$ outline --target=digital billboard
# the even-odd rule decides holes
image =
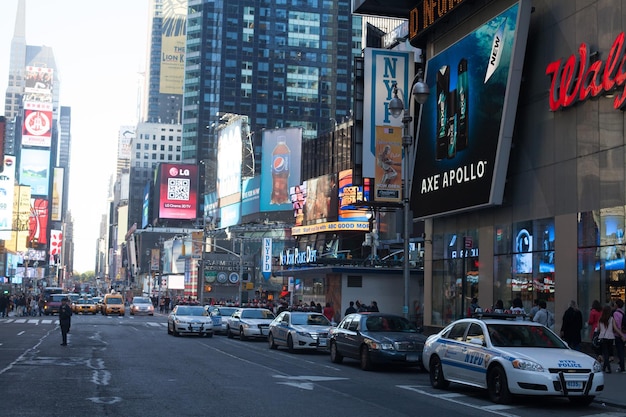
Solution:
[[[302,128],[285,128],[263,130],[262,146],[261,190],[260,207],[262,212],[291,210],[292,206],[289,193],[289,188],[300,184]]]
[[[367,216],[368,208],[361,206],[356,206],[360,203],[366,203],[369,199],[369,178],[364,178],[364,186],[354,186],[352,180],[352,170],[344,170],[339,173],[339,206],[338,221],[368,221]]]
[[[29,232],[28,241],[35,245],[47,245],[48,241],[47,237],[48,229],[48,217],[49,203],[47,199],[43,198],[31,198],[31,202],[29,222],[28,228]]]
[[[217,157],[217,191],[219,199],[232,195],[241,193],[242,150],[242,127],[243,117],[237,117],[235,120],[225,127],[219,130]]]
[[[51,216],[51,221],[62,221],[62,207],[64,188],[64,168],[59,167],[55,167],[54,169],[53,188],[52,193]]]
[[[4,169],[0,175],[0,239],[5,240],[11,239],[11,234],[14,212],[14,194],[15,172],[15,157],[8,155],[4,157]]]
[[[159,169],[158,185],[159,189],[158,217],[162,219],[193,219],[197,218],[197,201],[198,173],[197,166],[188,164],[160,164]]]
[[[411,195],[411,208],[418,219],[487,206],[501,204],[514,124],[530,16],[530,2],[521,1],[493,18],[427,61],[425,81],[430,89],[430,94],[421,111]]]
[[[24,110],[24,115],[22,129],[22,145],[29,146],[50,147],[51,142],[52,122],[52,111],[32,110]]]
[[[50,151],[37,149],[22,148],[19,166],[19,183],[22,185],[27,185],[31,187],[31,194],[38,196],[47,196],[49,189],[50,163]]]
[[[244,216],[254,214],[258,214],[260,211],[260,194],[261,176],[251,178],[247,178],[242,181],[241,215]]]
[[[142,203],[142,212],[141,229],[145,228],[150,223],[149,219],[150,209],[150,184],[149,182],[145,185],[144,189]]]

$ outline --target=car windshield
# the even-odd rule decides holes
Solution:
[[[330,321],[324,316],[320,314],[292,314],[292,325],[312,325],[327,326],[331,326]]]
[[[77,302],[77,304],[93,304],[93,301],[88,299],[79,299]]]
[[[193,306],[181,306],[176,310],[176,314],[178,315],[189,316],[206,316],[209,314],[208,313],[204,307],[200,306],[197,307]]]
[[[243,310],[240,318],[257,319],[272,319],[276,316],[271,312],[272,311],[259,309],[260,310]]]
[[[151,304],[151,300],[146,297],[134,297],[133,299],[133,303],[136,304]]]
[[[495,324],[490,324],[487,326],[492,345],[499,347],[526,347],[555,348],[564,349],[568,347],[552,332],[543,326],[529,325]]]
[[[236,308],[223,307],[219,307],[215,309],[214,315],[227,316],[231,316],[236,310]]]
[[[106,301],[107,304],[112,304],[114,305],[123,304],[123,302],[121,297],[108,297]]]
[[[366,326],[367,330],[375,332],[416,332],[416,330],[407,319],[397,316],[377,316],[369,316],[366,320]]]

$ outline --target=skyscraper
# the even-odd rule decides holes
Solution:
[[[329,130],[339,119],[350,114],[353,58],[361,54],[361,18],[350,13],[350,0],[296,0],[288,2],[284,0],[266,0],[261,2],[250,0],[189,0],[183,114],[183,161],[193,163],[206,162],[205,192],[215,191],[215,181],[217,137],[215,128],[223,114],[238,114],[248,116],[255,149],[260,147],[260,130],[281,127],[302,127],[304,140],[314,139],[322,131]]]

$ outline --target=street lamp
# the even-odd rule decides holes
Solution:
[[[402,145],[404,154],[403,179],[403,190],[404,232],[403,241],[404,247],[403,266],[404,288],[404,302],[403,311],[405,318],[409,319],[409,280],[410,276],[409,265],[409,236],[410,230],[409,225],[411,221],[409,214],[409,180],[410,176],[409,157],[409,149],[413,144],[413,137],[410,131],[410,125],[413,119],[410,112],[410,105],[411,101],[409,97],[406,108],[401,98],[398,95],[398,88],[395,82],[393,92],[394,96],[388,104],[388,108],[392,117],[396,118],[403,114],[402,121],[403,125],[402,140]],[[422,69],[420,68],[417,73],[411,84],[411,89],[412,95],[420,105],[425,103],[430,93],[428,85],[423,80],[424,74]]]

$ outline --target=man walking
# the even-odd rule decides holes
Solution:
[[[61,346],[67,346],[67,335],[70,331],[72,311],[70,306],[68,304],[68,299],[69,298],[66,297],[62,298],[62,304],[59,311],[59,322],[61,330],[62,336],[62,341]]]
[[[561,336],[568,344],[573,349],[580,350],[581,336],[581,331],[583,327],[583,319],[581,311],[578,309],[576,301],[571,300],[568,308],[565,312],[562,318]]]

